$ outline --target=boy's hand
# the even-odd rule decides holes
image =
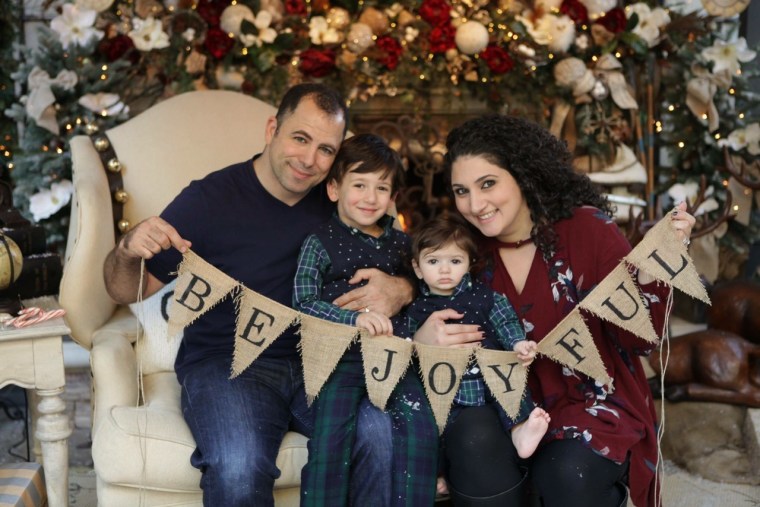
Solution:
[[[370,311],[368,312],[361,312],[356,319],[356,326],[368,330],[372,336],[392,336],[393,332],[392,325],[390,319],[381,313]]]
[[[530,365],[536,357],[537,351],[537,343],[533,341],[529,340],[521,340],[515,344],[514,348],[514,352],[516,352],[518,360],[520,360],[523,366],[526,367]]]

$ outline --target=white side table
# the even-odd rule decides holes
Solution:
[[[32,423],[35,438],[39,445],[34,445],[35,457],[43,466],[49,507],[64,507],[68,505],[68,438],[72,432],[71,424],[65,413],[65,403],[60,397],[65,387],[62,336],[71,332],[61,317],[23,328],[0,327],[0,388],[11,383],[27,389],[33,389],[39,402],[32,410]],[[47,309],[58,307],[54,297],[24,301],[26,306],[37,306]]]

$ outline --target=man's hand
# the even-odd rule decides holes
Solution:
[[[161,251],[174,247],[184,254],[191,246],[191,242],[182,238],[174,227],[159,217],[151,217],[141,222],[121,239],[116,246],[109,254],[104,263],[104,279],[107,291],[114,301],[121,304],[127,304],[136,301],[139,293],[146,298],[158,291],[164,284],[147,272],[143,278],[143,286],[139,287],[141,264],[142,259],[149,259]]]
[[[375,268],[359,269],[348,282],[353,285],[367,279],[367,285],[354,289],[334,300],[333,304],[347,310],[360,311],[367,309],[371,312],[376,312],[391,317],[400,312],[403,307],[412,301],[413,289],[411,282],[403,277],[389,275]]]
[[[173,247],[184,254],[191,246],[191,242],[182,238],[174,227],[159,217],[154,216],[142,221],[122,238],[116,248],[116,254],[127,258],[136,258],[149,259],[161,251]]]
[[[414,341],[423,344],[457,348],[468,347],[473,347],[479,344],[483,340],[484,335],[479,326],[474,324],[456,324],[446,323],[447,320],[456,319],[461,319],[464,315],[452,309],[446,309],[438,311],[432,313],[425,322],[417,331],[414,336]]]

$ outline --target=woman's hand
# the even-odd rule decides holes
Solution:
[[[672,212],[673,221],[672,222],[678,236],[683,243],[687,245],[690,243],[690,238],[693,227],[695,223],[695,218],[686,211],[687,207],[685,202],[680,202]]]
[[[418,329],[413,338],[415,342],[430,345],[449,347],[473,347],[480,343],[484,336],[478,325],[472,324],[449,324],[445,321],[452,319],[461,319],[464,315],[451,309],[446,309],[437,311],[432,313],[422,326]]]
[[[413,287],[409,280],[400,276],[391,276],[375,268],[359,269],[348,282],[353,285],[367,279],[367,285],[351,290],[333,301],[333,304],[347,310],[376,312],[391,317],[400,312],[403,307],[411,302],[413,298]]]

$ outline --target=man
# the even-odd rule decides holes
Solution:
[[[318,224],[328,219],[333,209],[322,184],[347,130],[347,109],[337,92],[318,84],[300,84],[287,91],[276,114],[265,124],[265,150],[251,160],[227,167],[190,184],[160,215],[143,221],[121,239],[105,261],[104,276],[110,296],[119,303],[133,302],[141,289],[145,299],[171,280],[183,253],[190,248],[207,261],[251,289],[286,305],[290,305],[297,257],[303,239]],[[301,360],[296,350],[297,334],[291,329],[275,340],[249,368],[233,380],[229,379],[234,346],[235,308],[229,296],[187,327],[174,367],[182,388],[182,411],[198,445],[190,461],[201,470],[205,506],[271,506],[273,483],[280,473],[274,462],[283,436],[290,428],[310,436],[313,422],[304,396]],[[352,458],[352,502],[356,505],[386,505],[390,488],[390,420],[366,401],[360,411],[358,440]],[[391,277],[375,270],[361,270],[352,282],[369,281],[335,303],[354,310],[368,307],[391,316],[412,299],[412,290],[408,281]],[[141,260],[145,258],[147,270],[141,278]]]

